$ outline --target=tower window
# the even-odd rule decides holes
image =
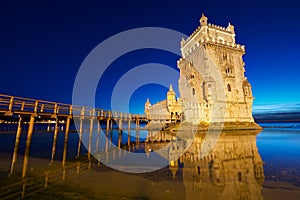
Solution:
[[[192,94],[195,95],[195,88],[192,88]]]
[[[233,68],[231,67],[227,67],[225,70],[227,76],[234,76]]]
[[[242,176],[241,172],[238,172],[238,181],[241,182],[242,180]]]
[[[231,87],[229,83],[227,86],[227,89],[230,93],[231,91]]]

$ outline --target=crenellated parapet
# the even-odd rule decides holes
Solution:
[[[229,23],[227,27],[224,27],[209,23],[207,23],[208,18],[205,16],[203,14],[200,20],[200,26],[198,26],[196,30],[186,39],[182,39],[181,44],[181,49],[183,57],[185,57],[198,47],[198,46],[207,44],[221,46],[227,48],[229,48],[240,51],[245,52],[245,46],[240,44],[236,44],[235,39],[235,33],[234,26]]]
[[[193,46],[189,46],[189,50],[182,48],[182,54],[183,58],[185,58],[189,56],[193,51],[201,45],[211,46],[224,47],[228,49],[230,49],[242,52],[244,55],[245,51],[245,46],[243,45],[238,44],[222,40],[214,39],[216,38],[204,37],[206,38],[201,38],[201,40],[197,42],[194,43]]]
[[[224,27],[217,25],[209,23],[208,26],[210,28],[224,32],[226,32],[230,34],[234,34],[235,33],[234,30],[234,26],[229,23],[227,27]]]

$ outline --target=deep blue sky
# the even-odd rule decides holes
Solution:
[[[71,103],[73,84],[78,70],[83,60],[94,47],[107,38],[122,31],[139,27],[155,26],[173,29],[190,35],[198,25],[200,16],[204,12],[211,23],[226,26],[229,21],[235,26],[237,43],[246,44],[246,54],[244,58],[246,65],[246,74],[252,86],[255,99],[255,105],[265,105],[276,104],[283,105],[300,103],[299,84],[300,63],[299,56],[300,14],[297,0],[274,1],[268,0],[202,0],[147,0],[89,1],[27,1],[9,1],[0,3],[0,18],[1,22],[0,41],[0,64],[1,70],[0,93],[62,102]],[[164,52],[150,50],[145,52],[137,51],[123,56],[114,62],[107,72],[105,82],[107,89],[98,93],[96,98],[98,105],[108,109],[111,91],[118,78],[130,68],[148,62],[162,63],[176,68],[177,56]],[[164,98],[166,89],[161,87],[148,85],[141,88],[133,95],[131,105],[133,112],[142,111],[145,98],[149,96],[154,103]]]

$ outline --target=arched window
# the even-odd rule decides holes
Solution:
[[[192,88],[192,94],[195,95],[195,88]]]
[[[229,66],[230,67],[226,67],[225,70],[225,72],[227,76],[234,76],[234,72],[233,68]]]
[[[241,182],[242,180],[242,173],[240,172],[238,172],[238,181]]]
[[[229,83],[227,86],[228,91],[231,92],[231,87]]]
[[[248,87],[244,87],[244,95],[247,96],[248,96]]]

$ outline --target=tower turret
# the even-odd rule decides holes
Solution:
[[[167,93],[167,103],[168,107],[173,105],[176,101],[176,95],[172,87],[172,84],[170,84],[170,87],[168,92]]]
[[[227,27],[226,30],[234,34],[235,33],[234,26],[229,22]]]
[[[200,25],[203,26],[207,26],[208,22],[208,18],[202,13],[202,17],[200,19]]]
[[[149,108],[151,107],[151,104],[149,98],[147,98],[147,100],[145,104],[145,113],[148,118],[150,114],[149,112]]]

